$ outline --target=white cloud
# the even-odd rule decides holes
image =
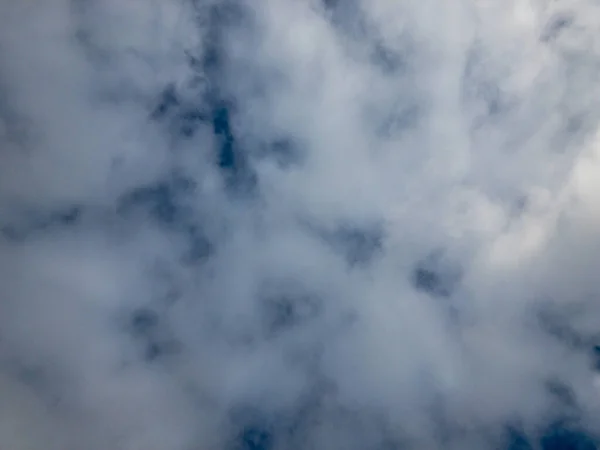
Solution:
[[[591,0],[546,3],[531,1],[332,1],[197,2],[193,1],[32,1],[0,4],[0,284],[0,447],[42,449],[164,449],[229,448],[238,439],[261,441],[262,448],[466,448],[508,448],[508,427],[521,428],[534,443],[552,421],[568,416],[592,433],[599,431],[592,348],[600,337],[598,266],[598,201],[597,8]]]

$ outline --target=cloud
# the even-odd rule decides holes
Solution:
[[[532,0],[443,2],[439,1],[199,1],[35,0],[0,4],[0,448],[116,450],[416,448],[596,448],[600,394],[594,384],[600,342],[598,204],[599,189],[597,5],[587,0],[537,2]]]

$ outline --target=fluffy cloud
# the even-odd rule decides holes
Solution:
[[[592,1],[466,0],[450,4],[439,0],[261,1],[32,0],[0,3],[0,447],[13,449],[82,450],[277,449],[596,448],[600,398],[594,379],[600,349],[599,210],[600,174],[598,53],[599,7]]]

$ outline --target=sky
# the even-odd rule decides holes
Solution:
[[[600,3],[587,0],[0,0],[0,448],[15,450],[440,450],[594,450],[600,433],[600,234]]]

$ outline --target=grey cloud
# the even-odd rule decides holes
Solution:
[[[407,1],[198,1],[36,0],[0,3],[0,438],[0,448],[57,450],[328,449],[595,449],[600,431],[600,393],[596,384],[600,338],[598,266],[598,50],[599,10],[593,1]]]

